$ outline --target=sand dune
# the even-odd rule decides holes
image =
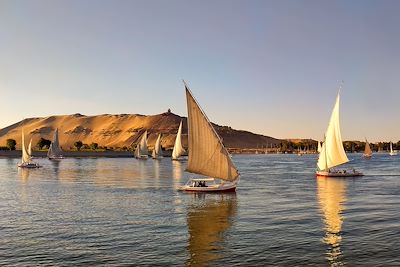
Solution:
[[[183,145],[187,147],[187,126],[186,117],[181,117],[172,113],[169,112],[156,115],[120,114],[116,115],[107,114],[94,116],[87,116],[79,114],[69,115],[53,116],[42,118],[31,118],[23,120],[0,130],[0,146],[6,145],[6,139],[11,138],[17,140],[17,149],[21,149],[21,133],[23,127],[26,139],[32,138],[35,145],[41,137],[51,140],[54,130],[58,127],[60,143],[64,150],[70,150],[74,148],[74,142],[79,140],[86,144],[96,142],[101,146],[105,146],[115,148],[130,147],[136,144],[146,129],[149,134],[149,146],[152,147],[159,133],[162,133],[162,146],[167,149],[172,149],[180,121],[183,120]],[[282,142],[280,140],[266,136],[254,134],[246,131],[238,131],[226,126],[213,125],[223,140],[225,145],[230,148],[255,148],[262,145]]]

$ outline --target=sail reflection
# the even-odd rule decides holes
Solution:
[[[342,261],[343,254],[340,247],[342,239],[341,232],[343,221],[342,213],[344,209],[344,204],[346,200],[346,181],[343,179],[337,178],[317,178],[318,194],[318,198],[325,225],[325,230],[326,234],[322,241],[328,246],[326,256],[331,266],[340,266],[344,264]]]
[[[22,182],[25,183],[28,181],[30,174],[30,170],[26,168],[18,168],[18,173],[21,177]]]
[[[189,234],[188,251],[190,256],[187,265],[192,266],[208,266],[211,262],[221,258],[220,250],[222,249],[222,245],[226,236],[225,234],[229,229],[236,215],[237,209],[237,201],[235,192],[230,194],[213,195],[203,194],[193,194],[193,204],[189,207],[187,216],[188,230]]]

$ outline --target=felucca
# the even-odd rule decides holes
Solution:
[[[23,168],[39,168],[41,167],[39,164],[32,161],[32,156],[31,158],[32,151],[31,146],[32,148],[32,140],[31,138],[28,148],[28,150],[25,146],[24,136],[24,132],[22,130],[22,148],[21,146],[22,152],[22,159],[21,163],[18,164],[18,167]]]
[[[183,191],[200,192],[231,192],[235,191],[239,180],[239,173],[232,161],[228,151],[224,146],[220,138],[207,117],[193,96],[185,81],[185,85],[188,114],[188,143],[189,151],[187,169],[188,172],[205,176],[207,178],[191,178],[184,186],[180,186],[179,190]]]
[[[365,149],[363,155],[364,158],[369,159],[372,157],[372,151],[370,147],[369,143],[366,139]]]
[[[161,147],[161,134],[159,134],[154,147],[152,154],[152,158],[155,159],[159,159],[163,158],[163,153]]]
[[[135,158],[140,159],[147,159],[148,157],[147,137],[147,129],[144,134],[143,134],[139,143],[137,146],[134,154]]]
[[[328,127],[325,135],[325,139],[322,145],[317,165],[319,169],[315,172],[317,176],[335,177],[343,177],[362,176],[363,174],[353,169],[352,171],[342,170],[337,170],[331,169],[348,162],[349,161],[345,152],[342,141],[340,129],[339,109],[340,97],[340,91],[337,96],[335,105],[333,109]]]
[[[392,156],[396,156],[397,155],[397,151],[394,151],[393,148],[392,142],[390,142],[390,151],[389,155]]]
[[[58,128],[56,128],[56,129],[53,136],[53,140],[51,144],[50,145],[47,155],[48,159],[52,160],[56,160],[63,159],[62,151],[59,144],[58,132]]]
[[[182,119],[181,121],[178,130],[174,145],[174,146],[172,154],[172,160],[177,160],[186,152],[182,145],[181,137],[182,133]]]

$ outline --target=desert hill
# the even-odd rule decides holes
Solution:
[[[149,146],[152,147],[159,133],[162,133],[162,146],[167,149],[172,149],[180,121],[183,120],[183,145],[187,147],[187,124],[186,117],[181,117],[170,112],[155,115],[124,114],[114,115],[107,114],[92,116],[87,116],[79,114],[54,116],[42,118],[28,118],[0,130],[0,146],[5,145],[8,138],[17,140],[17,149],[21,149],[21,138],[22,128],[24,131],[26,140],[32,137],[34,146],[41,137],[51,140],[55,129],[59,128],[59,136],[61,147],[65,150],[73,149],[74,143],[79,140],[86,144],[96,143],[100,146],[106,146],[110,148],[115,148],[130,147],[136,144],[146,129],[149,135]],[[281,140],[266,136],[255,134],[247,131],[235,130],[227,126],[221,126],[214,124],[216,130],[222,138],[225,145],[229,148],[255,148],[262,145],[271,144],[279,144]]]

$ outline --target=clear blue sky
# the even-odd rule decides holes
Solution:
[[[346,81],[342,93],[341,112],[342,132],[344,140],[368,138],[372,140],[400,140],[400,1],[252,1],[163,1],[93,1],[21,1],[4,1],[0,2],[0,128],[27,117],[80,113],[88,115],[110,113],[128,113],[157,114],[171,108],[173,112],[186,116],[185,96],[181,78],[185,79],[210,119],[219,124],[281,138],[293,137],[323,139],[338,88],[338,80]]]

